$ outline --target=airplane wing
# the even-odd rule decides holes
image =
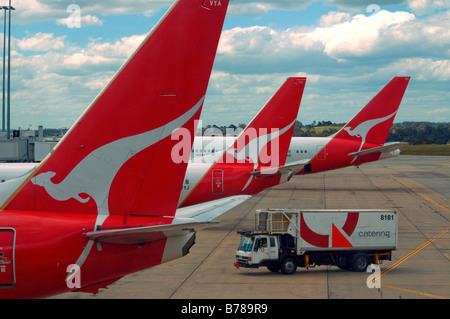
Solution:
[[[262,170],[252,171],[250,174],[258,177],[262,177],[267,176],[265,177],[273,176],[277,174],[291,174],[291,176],[296,174],[307,164],[308,164],[311,159],[306,159],[299,161],[290,163],[286,165],[279,167],[272,167],[261,169]]]
[[[194,232],[194,227],[209,224],[208,222],[203,223],[201,222],[197,222],[192,219],[174,219],[172,224],[156,226],[137,227],[120,229],[97,231],[92,231],[85,234],[87,238],[96,242],[115,244],[141,244],[152,241],[163,239],[169,237],[175,237],[184,235],[188,233]]]
[[[408,144],[409,143],[403,142],[394,142],[392,143],[388,143],[383,146],[368,149],[357,152],[354,152],[348,154],[351,156],[355,156],[353,157],[368,155],[378,153],[384,153],[394,151]]]
[[[249,195],[237,195],[202,203],[185,207],[178,208],[175,216],[178,218],[191,218],[199,222],[205,222],[210,221],[252,197]]]
[[[96,242],[115,244],[141,244],[170,237],[176,237],[185,235],[193,232],[200,227],[204,227],[218,222],[211,220],[224,213],[250,198],[252,196],[244,195],[239,195],[199,204],[177,209],[176,216],[171,224],[141,227],[108,230],[92,231],[85,234],[87,238]]]
[[[36,163],[0,163],[0,182],[6,181],[12,179],[20,177],[26,174],[28,175],[29,174],[36,168],[38,164]]]

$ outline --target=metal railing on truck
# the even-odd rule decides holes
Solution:
[[[287,210],[286,211],[282,210],[272,211],[262,210],[258,210],[255,216],[255,225],[257,225],[257,230],[262,232],[266,232],[272,234],[284,234],[289,232],[289,227],[292,226],[298,231],[299,231],[297,224],[298,212],[294,212]]]

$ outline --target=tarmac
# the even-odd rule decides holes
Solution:
[[[450,157],[400,156],[394,158],[363,165],[358,168],[353,167],[305,176],[295,176],[287,183],[266,190],[246,201],[218,218],[221,222],[197,232],[196,243],[185,257],[124,277],[106,289],[101,289],[98,294],[68,293],[57,296],[52,299],[176,299],[180,300],[209,299],[243,300],[290,299],[449,299],[450,293]],[[392,261],[383,261],[375,287],[369,289],[367,282],[370,273],[357,273],[340,269],[334,266],[321,266],[309,269],[299,268],[293,276],[269,272],[265,267],[260,269],[237,269],[232,265],[235,261],[235,252],[240,240],[237,230],[254,226],[254,215],[257,209],[266,208],[321,209],[380,209],[395,210],[399,215],[398,249],[393,252]]]

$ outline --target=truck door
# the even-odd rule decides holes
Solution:
[[[213,170],[212,175],[212,189],[213,193],[218,194],[222,193],[223,191],[223,171],[221,170]]]
[[[272,236],[270,237],[269,238],[269,258],[272,259],[278,259],[278,242],[276,238],[277,237]]]
[[[252,262],[254,263],[258,263],[262,261],[262,260],[271,259],[277,259],[278,257],[278,250],[276,246],[276,241],[274,237],[268,236],[261,236],[257,238],[256,238],[253,251],[253,255]]]
[[[15,233],[14,229],[0,228],[0,287],[4,287],[13,286],[15,282],[14,265],[14,251]]]

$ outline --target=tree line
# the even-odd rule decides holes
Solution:
[[[424,144],[446,144],[450,143],[450,123],[415,122],[404,122],[402,123],[396,123],[392,125],[390,132],[387,138],[387,142],[397,141],[402,142],[407,142],[413,145]],[[315,121],[310,124],[305,125],[297,120],[293,132],[293,137],[327,137],[339,131],[346,123],[333,123],[330,121]],[[221,131],[223,135],[227,135],[227,130],[242,129],[247,125],[241,123],[237,125],[222,126],[210,125],[203,129],[204,133],[206,128],[215,128]]]
[[[392,126],[387,138],[386,142],[391,142],[395,141],[402,142],[407,142],[412,145],[427,144],[448,144],[450,141],[450,123],[413,122],[404,122],[402,123],[394,123]],[[337,132],[337,131],[346,124],[336,124],[322,121],[315,126],[310,125],[304,126],[296,125],[294,132],[294,136],[301,136],[322,137],[329,136]]]
[[[426,144],[450,144],[450,122],[446,123],[418,122],[404,122],[402,123],[396,123],[392,125],[390,132],[387,138],[387,142],[397,141],[402,142],[407,142],[413,145]],[[346,123],[333,123],[330,121],[320,121],[305,125],[297,120],[294,129],[293,136],[297,137],[301,136],[308,137],[327,137],[339,131]],[[232,124],[228,126],[223,126],[209,125],[201,129],[204,134],[206,129],[221,131],[224,136],[231,132],[239,133],[239,131],[245,128],[246,124],[241,123],[237,125]],[[44,136],[62,136],[68,129],[44,129]]]
[[[399,124],[393,124],[387,139],[388,142],[392,141],[396,141],[407,142],[414,145],[425,144],[448,144],[450,141],[450,123],[441,123],[419,122],[406,122]]]

